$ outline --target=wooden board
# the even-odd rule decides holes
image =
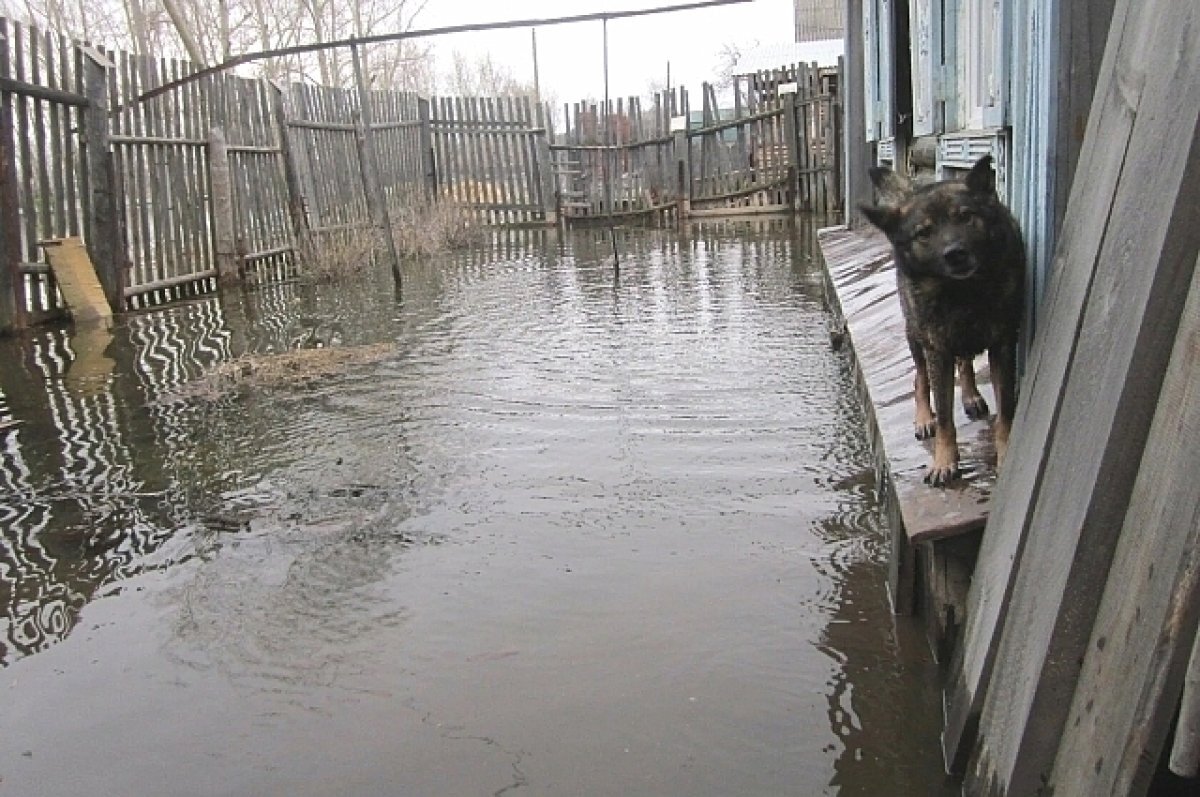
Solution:
[[[81,238],[75,237],[62,239],[43,242],[43,247],[59,289],[77,326],[95,326],[112,328],[112,311]]]
[[[960,762],[973,745],[969,730],[979,707],[980,741],[967,784],[983,793],[1034,794],[1048,773],[1062,730],[1096,610],[1095,593],[1105,580],[1125,514],[1200,241],[1194,210],[1200,200],[1200,168],[1195,152],[1200,91],[1197,9],[1165,0],[1118,4],[1048,294],[1048,309],[1034,345],[1010,451],[1014,464],[1000,481],[972,588],[961,678],[948,697],[947,755]],[[1158,82],[1167,74],[1179,76],[1176,90],[1164,92]]]
[[[1200,613],[1200,494],[1195,481],[1200,469],[1200,274],[1196,272],[1150,433],[1143,461],[1103,596],[1050,782],[1056,797],[1088,797],[1101,794],[1145,794],[1178,703]]]

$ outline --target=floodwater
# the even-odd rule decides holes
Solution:
[[[0,345],[0,420],[21,422],[0,436],[0,795],[510,795],[932,795],[952,793],[941,776],[936,672],[918,632],[889,612],[885,588],[886,532],[847,354],[832,350],[812,228],[779,222],[701,226],[688,231],[618,231],[619,274],[605,232],[500,236],[471,252],[408,267],[398,295],[385,269],[348,286],[272,285],[130,317],[106,340],[46,331]],[[222,363],[245,353],[382,344],[381,354],[305,378],[230,389],[189,390]]]

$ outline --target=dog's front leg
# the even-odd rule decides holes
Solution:
[[[973,358],[963,357],[956,360],[958,372],[962,406],[968,418],[972,420],[986,419],[989,414],[989,407],[978,389]]]
[[[924,480],[932,486],[946,486],[959,476],[959,459],[953,410],[955,358],[947,353],[926,351],[927,370],[932,394],[936,429],[933,460]]]
[[[1016,397],[1016,343],[1012,342],[994,347],[988,350],[989,363],[998,406],[998,413],[993,428],[994,441],[997,454],[997,469],[1003,464],[1006,454],[1012,421],[1015,415]]]
[[[914,390],[915,409],[914,424],[915,439],[924,440],[934,436],[936,429],[934,412],[930,404],[930,381],[928,373],[928,365],[922,345],[910,335],[907,342],[915,365]]]

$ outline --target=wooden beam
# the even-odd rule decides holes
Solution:
[[[306,212],[299,167],[292,145],[287,104],[281,87],[274,84],[268,84],[267,89],[270,93],[270,101],[274,130],[282,162],[289,217],[296,250],[302,261],[308,261],[312,254],[309,230],[309,218]]]
[[[235,228],[232,179],[225,136],[222,127],[213,127],[210,133],[209,148],[209,167],[211,194],[211,206],[216,263],[220,281],[224,283],[232,283],[240,280],[240,275]]]
[[[864,100],[865,75],[862,2],[858,0],[845,0],[844,17],[846,23],[844,72],[845,84],[839,88],[842,106],[842,132],[844,177],[844,216],[846,225],[853,230],[865,222],[858,206],[871,201],[872,191],[868,170],[871,165],[871,145],[865,139],[866,119]]]
[[[379,172],[377,155],[371,127],[372,120],[370,94],[366,80],[362,54],[357,46],[352,46],[352,54],[358,101],[358,128],[355,134],[366,204],[378,237],[377,243],[389,265],[396,286],[400,287],[401,279],[400,267],[385,197],[379,183]]]
[[[1194,209],[1200,205],[1200,9],[1170,0],[1120,0],[1115,12],[1096,95],[1047,294],[1045,318],[1033,346],[1006,466],[1000,477],[971,592],[959,676],[948,693],[947,760],[960,764],[974,751],[967,786],[991,794],[998,784],[1010,794],[1034,794],[1042,787],[1058,747],[1095,616],[1097,586],[1105,581],[1122,526],[1200,245]],[[1162,75],[1179,75],[1170,92],[1161,90]],[[979,721],[978,741],[969,730]]]
[[[1200,272],[1194,271],[1191,288],[1110,574],[1103,594],[1049,787],[1057,797],[1147,794],[1177,709],[1200,618],[1200,494],[1194,481],[1200,470],[1200,368],[1196,368],[1200,344]],[[1195,755],[1197,739],[1182,733]]]
[[[88,187],[90,191],[86,232],[88,249],[109,304],[115,313],[124,310],[123,292],[127,278],[127,255],[120,224],[114,160],[110,145],[111,139],[107,84],[111,63],[92,49],[86,48],[82,59],[84,87],[88,104],[83,116],[84,149]]]
[[[86,107],[89,101],[87,97],[71,92],[29,83],[11,78],[0,76],[0,92],[16,94],[52,103],[80,107]]]

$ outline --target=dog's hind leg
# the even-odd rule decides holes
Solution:
[[[908,341],[910,350],[916,369],[914,384],[915,414],[914,419],[914,430],[916,439],[924,440],[934,436],[936,430],[935,415],[930,403],[930,383],[925,353],[920,343],[909,336]]]
[[[977,385],[973,359],[963,357],[956,360],[958,375],[958,382],[960,390],[962,406],[968,418],[972,420],[986,419],[989,414],[989,408]]]
[[[926,356],[936,422],[936,431],[933,460],[925,477],[925,481],[932,486],[946,486],[959,476],[959,457],[953,413],[954,389],[954,358],[949,354],[937,352],[927,352]]]
[[[992,380],[998,406],[998,413],[993,428],[993,433],[997,455],[997,469],[1002,465],[1006,455],[1012,422],[1015,415],[1016,399],[1016,343],[1012,342],[989,349],[988,354]]]

